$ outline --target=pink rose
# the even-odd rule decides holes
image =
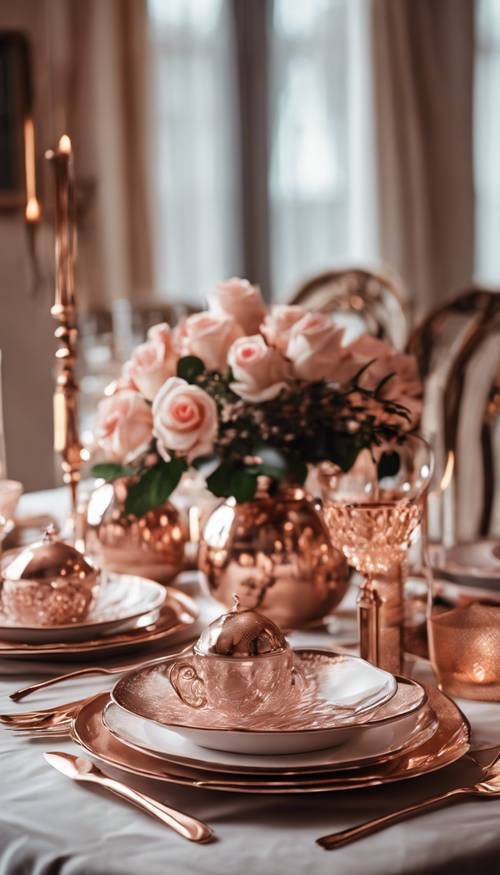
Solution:
[[[150,327],[147,333],[148,340],[159,343],[163,343],[166,348],[170,350],[172,343],[172,331],[168,323],[159,323]]]
[[[292,305],[278,305],[272,307],[261,326],[260,329],[268,344],[275,347],[285,355],[292,327],[301,319],[306,315],[306,311],[301,307]]]
[[[167,462],[170,458],[169,450],[187,457],[188,461],[211,453],[218,426],[218,417],[216,403],[204,390],[177,377],[171,377],[162,387],[154,399],[153,408],[154,434],[157,439],[158,452]]]
[[[167,326],[155,326],[154,329],[162,329],[162,333],[158,332],[156,336],[136,348],[133,353],[128,368],[128,374],[140,391],[148,400],[152,400],[167,378],[173,375],[176,369],[176,356],[170,331]]]
[[[245,400],[256,403],[273,399],[287,386],[291,376],[289,364],[277,350],[268,346],[261,334],[249,337],[242,337],[235,341],[228,352],[228,361],[232,369],[235,380],[231,385],[231,389],[239,396]]]
[[[125,464],[129,462],[146,450],[153,436],[152,431],[153,419],[151,407],[138,392],[125,389],[111,396],[100,401],[98,407],[96,430],[96,440],[104,451],[108,459]]]
[[[213,292],[208,295],[209,309],[213,314],[230,316],[234,318],[242,328],[245,334],[250,335],[257,333],[266,314],[266,310],[259,287],[252,285],[246,280],[238,278],[233,278],[218,284]]]
[[[369,335],[363,335],[347,347],[348,352],[352,356],[351,377],[369,362],[374,360],[359,378],[359,384],[365,388],[374,390],[386,376],[392,375],[384,384],[381,389],[380,395],[382,399],[393,401],[407,408],[410,414],[410,420],[409,427],[415,425],[420,417],[422,406],[422,385],[419,375],[417,361],[414,356],[397,352],[389,345]]]
[[[342,345],[343,331],[334,324],[329,315],[322,313],[309,312],[292,326],[286,351],[286,356],[291,360],[295,374],[300,380],[315,381],[326,379],[341,382],[344,376],[346,353],[345,349]]]
[[[131,390],[135,392],[139,391],[137,386],[132,378],[130,374],[130,361],[124,363],[120,377],[107,385],[104,390],[104,395],[108,397],[125,390]]]
[[[208,370],[217,370],[222,371],[227,370],[227,354],[230,347],[235,340],[243,334],[242,330],[236,321],[231,316],[220,316],[207,312],[191,315],[184,323],[181,344],[182,355],[194,355],[200,358]]]

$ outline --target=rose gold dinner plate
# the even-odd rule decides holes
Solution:
[[[110,657],[172,639],[172,642],[193,625],[200,613],[193,599],[173,587],[167,586],[166,597],[157,615],[140,617],[133,627],[86,641],[39,644],[29,644],[0,640],[0,658],[33,659],[44,659],[62,661],[67,660],[84,659],[96,656],[100,657]]]
[[[216,791],[261,794],[288,794],[330,792],[337,790],[356,789],[400,781],[430,773],[453,763],[466,754],[470,747],[470,727],[466,719],[454,702],[434,687],[428,689],[429,703],[437,718],[437,730],[428,740],[388,762],[376,762],[355,771],[326,770],[320,774],[300,776],[257,775],[209,771],[202,768],[190,767],[160,759],[132,748],[115,738],[103,724],[103,712],[110,699],[107,693],[97,695],[83,705],[72,726],[72,738],[98,760],[129,773],[162,782]]]

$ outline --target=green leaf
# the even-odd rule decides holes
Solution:
[[[142,475],[141,479],[128,490],[125,506],[125,513],[140,517],[149,511],[164,504],[178,484],[182,474],[186,469],[186,463],[184,459],[172,459],[169,463],[162,462],[149,469]]]
[[[257,483],[257,475],[246,468],[237,468],[227,462],[223,462],[218,467],[207,479],[207,486],[210,491],[218,497],[234,497],[238,503],[250,500],[255,494]]]
[[[377,476],[379,481],[387,477],[393,477],[398,473],[400,466],[400,455],[396,452],[385,452],[381,456],[377,466]]]
[[[238,503],[242,503],[248,501],[254,497],[257,485],[257,475],[251,473],[247,468],[242,468],[234,471],[231,481],[232,494]]]
[[[222,462],[216,469],[207,479],[207,488],[217,497],[228,497],[232,495],[231,488],[231,482],[234,469],[232,465],[226,462]]]
[[[289,460],[288,470],[294,482],[299,485],[303,485],[307,477],[308,473],[308,469],[307,465],[304,461],[299,459]]]
[[[334,434],[329,442],[329,459],[340,467],[343,472],[349,471],[352,467],[359,453],[360,448],[350,435],[338,433]]]
[[[115,463],[103,463],[101,464],[97,464],[92,467],[91,472],[92,476],[103,479],[107,482],[112,482],[121,477],[130,476],[133,472],[131,468]]]
[[[199,376],[206,370],[203,361],[199,358],[195,356],[184,356],[179,359],[177,367],[177,376],[185,380],[189,383],[195,383],[198,376]]]
[[[377,385],[374,391],[375,398],[379,398],[381,390],[387,382],[393,378],[396,374],[396,372],[391,372],[381,379]]]
[[[282,481],[286,476],[286,468],[283,468],[264,463],[250,466],[246,469],[250,474],[266,476],[274,480]]]

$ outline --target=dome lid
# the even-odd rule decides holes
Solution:
[[[202,633],[195,646],[195,651],[202,655],[217,655],[226,657],[247,658],[279,652],[287,648],[288,644],[282,631],[273,621],[252,609],[241,607],[238,596],[233,595],[234,607],[227,613],[222,615],[210,624]]]
[[[59,578],[83,580],[96,575],[96,570],[77,549],[62,541],[56,540],[54,529],[51,525],[46,530],[42,540],[34,543],[17,553],[11,561],[2,568],[2,576],[9,581],[32,580],[48,581]]]

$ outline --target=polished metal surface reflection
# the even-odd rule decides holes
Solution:
[[[258,610],[286,630],[303,627],[320,621],[337,607],[348,587],[350,570],[341,553],[332,546],[327,530],[313,502],[299,489],[291,489],[275,496],[263,495],[237,506],[230,498],[214,510],[205,523],[202,533],[199,564],[206,576],[210,593],[225,606],[230,607],[235,592],[242,606]]]
[[[372,765],[354,772],[328,772],[324,776],[312,775],[282,780],[273,775],[253,777],[216,772],[209,772],[181,766],[137,751],[113,737],[102,721],[103,710],[109,701],[109,694],[101,694],[88,701],[80,710],[72,726],[72,738],[91,754],[106,763],[127,772],[167,783],[226,792],[265,794],[287,794],[329,792],[337,790],[354,789],[395,782],[429,773],[457,761],[468,752],[470,745],[470,726],[456,705],[435,688],[428,688],[429,700],[438,720],[438,726],[434,735],[423,744],[390,761]]]
[[[211,841],[214,836],[213,830],[206,824],[193,817],[156,800],[122,782],[107,776],[90,760],[63,752],[45,752],[44,757],[47,763],[72,780],[93,783],[130,802],[134,805],[162,822],[184,838],[194,842],[203,843]]]
[[[100,584],[100,574],[78,550],[66,543],[56,539],[53,530],[49,526],[42,540],[14,553],[13,558],[2,566],[1,608],[10,621],[34,627],[58,626],[81,622],[87,616],[98,592]]]
[[[95,638],[87,641],[38,644],[24,644],[0,640],[0,656],[18,659],[33,659],[48,658],[59,661],[101,658],[132,651],[175,638],[178,634],[185,633],[198,617],[199,611],[195,601],[185,594],[170,586],[167,590],[167,595],[158,615],[152,617],[148,615],[139,619],[134,627]]]
[[[316,842],[325,849],[330,850],[343,846],[359,838],[369,835],[395,823],[400,822],[418,813],[432,809],[450,801],[454,801],[465,797],[500,798],[500,764],[498,756],[495,761],[486,771],[482,780],[471,786],[456,788],[429,798],[384,816],[373,819],[360,825],[319,838]]]
[[[134,574],[165,583],[170,581],[183,567],[186,536],[177,510],[170,502],[149,511],[141,517],[125,514],[124,507],[127,491],[127,481],[120,480],[112,484],[105,484],[97,487],[91,497],[88,505],[85,532],[85,542],[87,551],[96,558],[97,565],[110,571]]]

